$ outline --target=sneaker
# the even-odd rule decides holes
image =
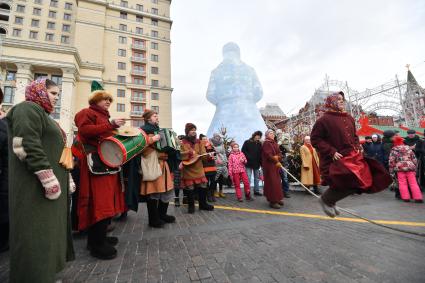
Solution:
[[[254,195],[257,196],[261,196],[263,195],[259,192],[254,192]]]
[[[250,196],[246,196],[245,200],[246,198],[246,201],[252,202],[250,201],[254,201],[254,199]]]
[[[217,198],[221,197],[220,196],[219,192],[215,191],[214,193],[214,197]]]
[[[284,194],[284,198],[291,198],[291,194],[290,196],[289,192],[285,192]]]
[[[219,192],[219,197],[224,198],[226,198],[226,196],[223,192]]]
[[[180,207],[180,199],[179,198],[175,198],[174,203],[175,203],[175,207]]]
[[[282,207],[277,203],[270,203],[269,206],[274,209],[279,209]]]
[[[278,201],[277,204],[280,204],[278,205],[283,206],[284,205],[283,201]]]
[[[243,202],[243,199],[242,198],[238,198],[238,202]]]
[[[327,215],[332,218],[336,217],[335,210],[334,208],[327,205],[323,202],[322,198],[319,198],[319,202],[321,205],[322,209],[326,215]]]

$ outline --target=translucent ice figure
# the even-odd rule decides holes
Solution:
[[[244,141],[250,137],[252,133],[258,130],[265,132],[266,126],[257,107],[256,103],[262,98],[263,93],[261,85],[254,69],[240,60],[240,50],[237,44],[230,42],[223,46],[223,61],[217,68],[212,71],[207,92],[207,98],[212,104],[216,105],[216,111],[207,133],[208,137],[212,137],[213,133],[218,132],[220,128],[224,126],[227,130],[228,136],[234,138],[241,146]]]

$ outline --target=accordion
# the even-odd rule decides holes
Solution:
[[[160,139],[155,145],[156,149],[162,152],[177,151],[181,150],[180,149],[180,142],[177,137],[177,134],[171,129],[165,128],[161,128],[156,134],[160,134]]]

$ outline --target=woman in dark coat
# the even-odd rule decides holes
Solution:
[[[59,97],[59,88],[53,81],[41,79],[31,83],[26,89],[25,96],[26,101],[17,104],[7,114],[7,119],[9,138],[9,186],[13,189],[9,190],[10,228],[10,282],[53,283],[55,278],[55,274],[63,269],[67,260],[74,258],[71,234],[71,226],[69,212],[71,181],[69,171],[63,167],[59,163],[66,141],[66,136],[58,125],[49,115],[54,110],[54,106]]]
[[[281,180],[280,173],[280,163],[283,159],[278,146],[274,139],[275,135],[274,131],[269,129],[266,132],[265,136],[266,138],[262,146],[262,152],[261,156],[263,172],[264,176],[264,195],[272,208],[276,209],[280,209],[281,206],[283,206],[283,196]]]
[[[326,98],[325,106],[327,110],[316,122],[311,133],[311,142],[318,152],[320,157],[320,169],[322,177],[322,184],[330,186],[321,197],[320,202],[325,213],[330,217],[334,217],[340,213],[335,206],[336,202],[354,193],[359,192],[371,193],[380,191],[386,188],[392,181],[390,176],[384,167],[377,161],[373,159],[363,157],[358,137],[356,133],[354,118],[345,111],[345,101],[343,92],[339,92],[331,95]]]
[[[90,254],[94,257],[101,259],[111,259],[117,256],[117,251],[113,246],[118,243],[118,238],[106,236],[108,226],[112,217],[126,211],[124,196],[122,189],[120,177],[118,173],[113,174],[97,175],[91,173],[88,165],[87,158],[88,154],[97,152],[97,147],[100,141],[112,135],[114,130],[126,122],[122,119],[117,119],[110,121],[108,109],[112,101],[112,95],[103,90],[96,90],[90,95],[89,102],[90,106],[77,113],[75,117],[75,123],[78,129],[77,141],[82,151],[80,162],[80,179],[78,201],[78,229],[81,231],[88,228],[88,233],[87,246],[90,250]]]
[[[9,219],[8,196],[8,154],[7,131],[7,125],[4,119],[5,115],[0,109],[0,252],[8,251],[9,245]],[[3,99],[3,93],[0,87],[0,106]]]

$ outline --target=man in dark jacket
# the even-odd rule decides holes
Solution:
[[[416,158],[418,158],[417,147],[417,145],[419,149],[421,142],[421,141],[418,135],[416,135],[416,131],[412,129],[409,129],[407,132],[408,136],[404,138],[404,143],[409,146],[411,150],[412,150],[415,152]]]
[[[245,141],[242,147],[242,151],[245,155],[247,159],[246,168],[248,179],[251,180],[252,172],[254,175],[254,195],[261,196],[259,189],[259,171],[261,162],[261,158],[262,146],[260,140],[262,136],[262,131],[257,131],[252,134],[251,138]]]
[[[5,113],[0,110],[0,252],[8,251],[9,247],[9,220],[8,197],[8,154],[7,131],[7,126],[5,121],[3,118],[5,117]],[[0,106],[3,100],[3,94],[0,88]]]
[[[384,165],[384,152],[382,144],[380,138],[377,134],[373,134],[375,135],[372,135],[372,143],[369,145],[367,153],[367,156],[374,159],[378,161],[382,164]]]

